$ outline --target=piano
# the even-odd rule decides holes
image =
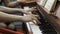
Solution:
[[[42,18],[37,20],[42,24],[38,24],[38,25],[33,24],[33,22],[25,23],[23,24],[26,26],[23,26],[27,29],[23,29],[27,31],[25,31],[26,33],[24,34],[57,34],[57,31],[59,30],[55,29],[55,27],[59,26],[54,22],[56,22],[55,18],[47,13],[45,9],[37,4],[38,3],[33,2],[33,5],[32,4],[32,3],[27,3],[22,6],[26,6],[24,7],[29,6],[30,7],[34,6],[35,8],[36,6],[37,11],[32,13],[35,14],[39,15],[40,18]],[[56,26],[56,25],[57,25],[58,26]],[[32,6],[31,6],[31,5],[32,5]]]
[[[54,16],[47,13],[46,11],[49,11],[47,10],[41,6],[34,2],[33,3],[34,7],[36,7],[37,11],[32,13],[35,14],[36,14],[40,16],[40,20],[39,18],[38,20],[41,24],[36,25],[31,22],[27,23],[25,23],[26,27],[27,27],[27,31],[29,31],[25,34],[29,33],[27,34],[60,34],[60,25],[59,27],[60,24],[56,22],[58,21],[55,19],[58,19]],[[29,6],[29,3],[26,3],[25,7],[26,5]],[[57,2],[57,5],[60,4],[60,2]],[[32,7],[31,5],[30,7]],[[34,4],[35,4],[35,5],[34,6]],[[58,24],[59,24],[59,25],[58,26]]]

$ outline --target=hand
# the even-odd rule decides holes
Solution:
[[[27,9],[17,9],[18,13],[30,14],[29,12],[33,12],[37,10],[34,8],[29,8]]]
[[[37,15],[26,15],[28,16],[24,16],[23,19],[24,22],[33,22],[34,24],[38,24],[34,22],[34,20],[39,23],[37,18],[40,16]]]
[[[31,8],[24,10],[25,15],[26,14],[30,14],[31,11],[31,13],[37,10],[35,8],[34,6],[33,8]]]

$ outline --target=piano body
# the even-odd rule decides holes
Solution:
[[[41,6],[34,2],[30,2],[32,3],[27,3],[22,6],[27,7],[27,6],[32,7],[36,7],[37,11],[32,13],[35,14],[36,14],[40,16],[40,19],[37,20],[42,24],[38,24],[38,26],[32,23],[33,22],[25,23],[25,24],[27,28],[27,31],[29,31],[25,34],[29,33],[27,34],[60,34],[60,26],[58,25],[60,25],[58,21],[57,23],[58,19],[56,16],[51,15],[46,12],[49,10],[47,10]],[[55,4],[58,5],[55,7],[59,7],[58,6],[60,7],[60,4],[59,6],[60,2],[59,1]],[[54,9],[58,10],[56,8]],[[53,10],[53,12],[54,12],[54,11]]]

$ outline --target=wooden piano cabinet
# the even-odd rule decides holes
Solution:
[[[30,30],[28,31],[29,34],[32,34],[33,33],[33,34],[40,34],[40,33],[46,34],[46,32],[49,32],[47,34],[49,33],[51,34],[52,33],[52,34],[55,33],[56,34],[56,33],[54,29],[52,29],[50,30],[50,29],[47,29],[46,30],[44,28],[49,28],[50,27],[50,28],[53,28],[50,26],[48,27],[48,25],[46,26],[46,24],[43,24],[42,26],[46,26],[46,27],[43,28],[44,29],[44,31],[43,30],[40,31],[41,28],[40,28],[41,26],[40,25],[39,26],[36,26],[34,25],[33,27],[32,25],[29,26],[31,27],[31,31]],[[37,8],[39,12],[38,12],[39,14],[38,15],[40,15],[41,12],[43,14],[43,17],[47,17],[48,15],[45,14],[46,12],[44,9],[40,7],[40,9],[38,9],[39,8],[39,6],[37,6],[38,8]],[[29,3],[25,3],[28,4],[27,6],[29,6]],[[50,21],[51,19],[48,19]],[[45,23],[44,20],[43,23]],[[48,18],[50,18],[49,16]],[[43,32],[41,32],[41,31],[43,31]],[[38,31],[39,33],[37,33]],[[31,32],[33,32],[31,33]],[[32,5],[32,4],[31,4]],[[36,7],[36,6],[35,7]],[[40,11],[41,10],[41,11]],[[45,13],[44,12],[45,12]],[[41,17],[41,16],[40,17]],[[45,19],[46,20],[46,19]],[[50,22],[49,22],[50,23]],[[37,30],[36,29],[37,29]],[[52,31],[51,30],[52,30]],[[45,31],[45,32],[44,32]],[[51,31],[51,32],[50,31]]]
[[[36,6],[40,9],[38,9],[40,13],[44,16],[45,20],[51,24],[57,33],[58,34],[60,34],[60,25],[58,24],[56,19],[52,16],[47,13],[46,10],[41,7],[41,6],[38,5]],[[38,7],[38,6],[39,6],[40,7]]]

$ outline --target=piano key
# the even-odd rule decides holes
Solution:
[[[40,28],[39,30],[39,26],[35,25],[30,25],[32,30],[33,34],[42,34]]]

